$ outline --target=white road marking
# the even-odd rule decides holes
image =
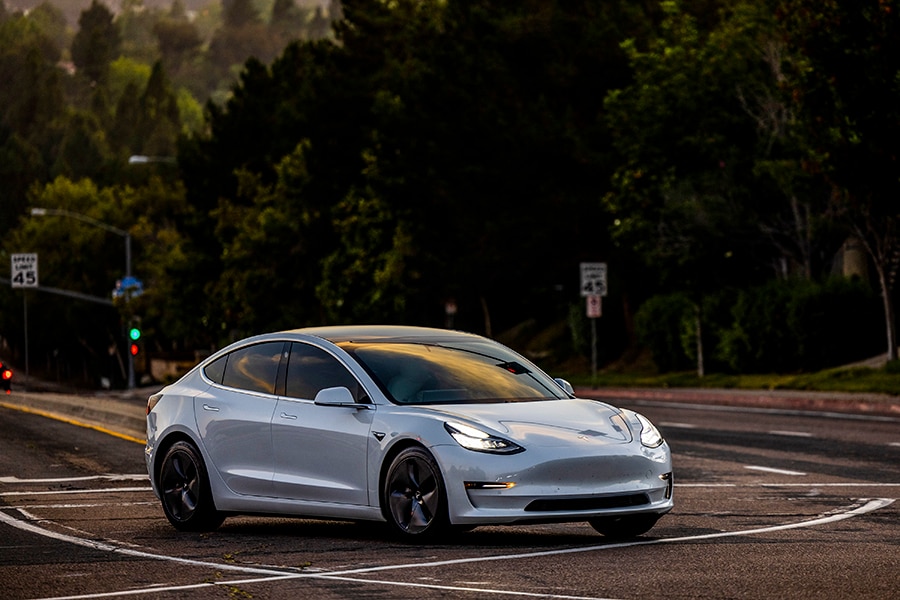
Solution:
[[[88,489],[68,490],[38,491],[4,492],[0,492],[0,497],[25,496],[54,495],[64,495],[79,494],[100,493],[123,492],[152,492],[152,487],[126,487],[124,488]]]
[[[900,447],[900,442],[893,442],[889,444],[889,445],[893,447]]]
[[[750,465],[745,467],[745,469],[752,470],[760,471],[768,473],[778,474],[792,476],[805,476],[808,474],[803,472],[779,469],[772,468],[761,466]]]
[[[160,503],[157,501],[143,501],[141,502],[113,502],[95,503],[73,504],[52,504],[30,505],[25,505],[9,507],[29,510],[40,509],[71,509],[94,508],[99,508],[111,506],[119,507],[130,506],[155,506]]]
[[[774,435],[794,437],[798,437],[809,438],[813,435],[807,432],[791,431],[778,430],[769,431],[769,434]]]
[[[124,547],[121,543],[100,542],[55,532],[0,512],[0,521],[13,527],[39,535],[93,549],[142,558],[169,561],[193,566],[267,576],[253,579],[213,582],[179,586],[156,586],[143,589],[52,598],[44,600],[79,600],[206,588],[221,585],[233,586],[290,579],[319,579],[351,581],[372,585],[415,587],[451,591],[468,591],[501,595],[553,598],[572,600],[598,600],[592,598],[524,592],[496,589],[468,588],[419,583],[407,583],[347,577],[353,575],[414,568],[426,568],[494,561],[534,558],[607,550],[630,547],[684,542],[769,533],[828,524],[859,516],[891,505],[896,500],[891,498],[859,499],[856,504],[823,514],[813,519],[761,528],[662,539],[642,540],[536,552],[476,557],[419,563],[387,565],[346,570],[329,573],[292,572],[288,570],[265,569],[225,563],[216,563],[156,554]]]
[[[660,422],[659,426],[664,428],[667,427],[672,428],[691,429],[695,429],[696,425],[688,423],[674,422]]]
[[[867,483],[851,482],[845,483],[839,482],[817,483],[776,483],[758,482],[760,483],[740,484],[706,483],[682,484],[675,483],[675,487],[692,488],[711,488],[734,487],[809,487],[807,488],[822,487],[862,488],[871,487],[900,487],[900,483]]]
[[[77,477],[53,478],[21,479],[14,476],[10,476],[0,477],[0,483],[15,484],[57,483],[97,480],[120,481],[147,481],[149,476],[145,473],[143,474],[111,474]]]

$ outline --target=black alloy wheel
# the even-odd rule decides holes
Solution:
[[[401,451],[393,461],[387,472],[383,490],[385,515],[393,531],[406,539],[424,540],[431,539],[447,531],[448,520],[446,494],[439,468],[432,456],[422,448],[412,447]]]
[[[172,445],[165,455],[159,474],[158,486],[161,493],[163,508],[166,516],[173,526],[182,531],[208,531],[216,528],[224,521],[224,515],[216,510],[210,489],[206,468],[198,451],[190,442],[180,441]]]

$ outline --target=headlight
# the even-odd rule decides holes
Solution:
[[[511,454],[524,451],[524,449],[511,441],[492,435],[470,426],[459,423],[449,423],[445,422],[444,427],[454,440],[463,447],[470,450],[481,452],[504,454]]]
[[[645,446],[652,448],[660,446],[664,442],[662,435],[654,425],[645,417],[639,413],[635,413],[636,416],[641,425],[641,431],[640,435],[641,443]]]

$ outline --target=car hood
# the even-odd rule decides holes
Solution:
[[[559,400],[487,404],[455,405],[432,409],[449,419],[453,418],[492,430],[526,447],[548,447],[569,445],[575,443],[620,444],[632,442],[632,435],[619,410],[607,404],[593,400],[567,399]]]

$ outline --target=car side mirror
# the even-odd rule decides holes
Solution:
[[[565,391],[569,394],[574,396],[574,389],[572,385],[566,380],[561,378],[554,378],[555,382]]]
[[[349,389],[341,386],[337,387],[325,388],[319,391],[316,395],[314,401],[316,405],[327,406],[352,406],[357,407],[364,406],[357,403]]]

